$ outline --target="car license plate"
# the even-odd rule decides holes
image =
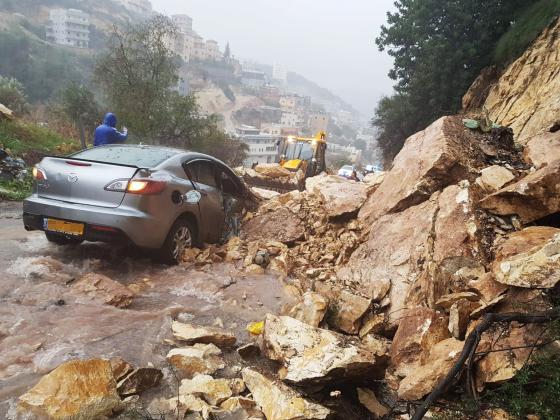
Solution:
[[[84,231],[84,224],[80,223],[69,222],[55,219],[47,218],[46,223],[45,229],[49,231],[67,234],[77,236],[83,235]]]

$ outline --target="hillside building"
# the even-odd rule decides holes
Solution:
[[[266,85],[266,75],[264,72],[255,70],[243,70],[242,72],[241,81],[243,86],[256,89],[260,89]]]
[[[272,78],[275,80],[279,81],[282,83],[287,83],[287,79],[288,71],[287,66],[281,64],[275,63],[273,66]]]
[[[46,32],[47,41],[61,45],[83,48],[89,48],[89,15],[81,10],[73,9],[50,9],[49,23]]]
[[[255,164],[268,163],[272,163],[276,162],[278,154],[278,145],[280,140],[280,136],[262,133],[258,128],[245,125],[236,128],[236,134],[240,140],[248,146],[247,157],[244,162],[244,167],[251,167]]]

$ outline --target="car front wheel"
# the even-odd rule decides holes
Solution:
[[[189,221],[183,219],[179,219],[174,223],[169,232],[165,242],[160,251],[160,258],[163,263],[172,265],[180,263],[182,261],[183,255],[185,250],[193,246],[194,240],[194,231],[193,227]]]

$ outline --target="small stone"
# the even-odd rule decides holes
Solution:
[[[198,343],[213,344],[220,346],[229,347],[234,345],[236,341],[235,337],[232,333],[217,327],[205,327],[174,321],[172,324],[172,330],[175,337],[176,338],[190,344]]]
[[[238,354],[244,359],[251,359],[259,356],[260,354],[260,350],[259,346],[255,343],[249,343],[247,344],[242,346],[237,349]]]
[[[377,399],[376,395],[372,390],[365,388],[357,388],[358,398],[361,404],[365,406],[376,418],[381,418],[385,416],[389,413],[389,409],[381,404]]]
[[[167,354],[167,360],[174,366],[184,375],[188,378],[191,378],[197,374],[212,374],[226,366],[221,356],[221,350],[213,344],[204,344],[198,343],[193,346],[173,349]]]
[[[325,419],[330,415],[330,411],[326,408],[316,403],[311,402],[289,387],[279,381],[274,381],[262,375],[254,369],[247,368],[242,371],[243,378],[255,401],[262,410],[268,420],[320,420]]]
[[[129,374],[134,370],[133,366],[131,365],[123,359],[119,357],[115,357],[110,359],[111,368],[115,379],[117,382]]]
[[[117,388],[119,395],[125,397],[130,395],[139,394],[153,387],[158,386],[163,376],[162,372],[158,369],[152,368],[138,368],[133,371],[118,383]]]
[[[222,402],[231,397],[233,393],[230,387],[230,382],[226,379],[215,379],[208,375],[200,375],[200,374],[191,379],[182,379],[179,391],[180,396],[191,395],[202,398],[209,404],[215,406],[219,405]]]

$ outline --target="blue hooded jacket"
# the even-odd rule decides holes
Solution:
[[[95,131],[94,138],[94,146],[100,146],[110,144],[118,143],[122,143],[126,141],[128,134],[119,132],[116,128],[117,120],[116,116],[112,113],[107,113],[104,118],[103,124],[97,127]]]

